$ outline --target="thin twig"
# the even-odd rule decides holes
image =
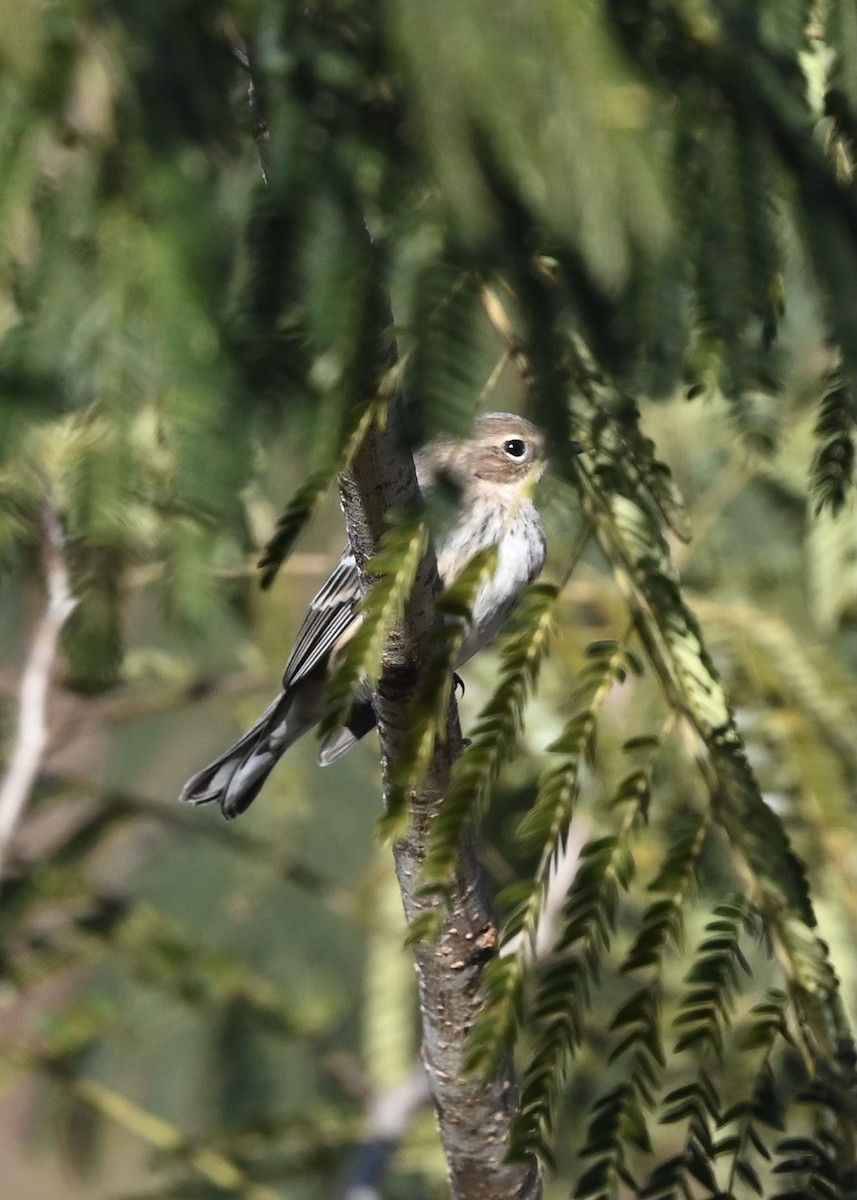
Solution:
[[[44,501],[42,513],[42,560],[48,600],[44,613],[36,628],[21,680],[18,729],[8,768],[0,786],[0,881],[3,875],[10,847],[41,767],[48,741],[47,706],[58,653],[61,631],[77,603],[71,592],[62,525],[59,512],[50,498]]]

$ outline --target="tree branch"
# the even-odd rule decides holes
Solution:
[[[20,684],[18,729],[8,768],[0,786],[0,879],[1,881],[11,845],[38,774],[47,744],[48,732],[46,712],[51,681],[57,656],[61,631],[76,604],[70,590],[62,526],[58,511],[50,499],[46,499],[42,513],[42,559],[48,598],[45,610],[36,628]]]
[[[431,1100],[426,1072],[421,1065],[399,1084],[373,1099],[370,1108],[370,1127],[366,1137],[358,1148],[344,1178],[340,1200],[383,1200],[383,1185],[390,1161],[407,1132],[414,1117]]]
[[[481,1004],[480,986],[484,967],[496,952],[497,930],[479,867],[472,830],[463,839],[457,885],[447,903],[421,893],[421,872],[426,856],[429,830],[448,788],[452,766],[463,745],[454,699],[450,704],[447,740],[436,746],[424,783],[411,794],[409,830],[393,848],[408,926],[440,908],[441,932],[438,942],[417,941],[414,947],[423,1025],[423,1054],[447,1158],[453,1197],[463,1200],[502,1200],[513,1197],[537,1198],[541,1193],[540,1174],[535,1164],[505,1163],[511,1123],[518,1101],[511,1061],[492,1082],[465,1077],[465,1050],[468,1035]],[[390,512],[414,506],[420,501],[413,461],[399,438],[399,406],[392,402],[385,423],[372,423],[347,475],[341,479],[341,493],[349,539],[361,572],[377,549]],[[435,620],[431,601],[441,588],[433,548],[422,561],[405,618],[388,636],[376,702],[386,797],[407,737],[406,713],[419,681],[426,642]],[[372,582],[364,575],[364,587]]]
[[[414,948],[423,1025],[423,1057],[437,1113],[455,1200],[539,1200],[542,1178],[537,1164],[504,1163],[518,1097],[511,1060],[490,1084],[464,1075],[466,1040],[481,1004],[481,980],[484,967],[497,951],[497,928],[481,875],[472,830],[463,839],[457,885],[443,908],[440,938],[436,944],[417,940]],[[346,473],[340,477],[340,494],[350,545],[355,556],[364,593],[373,584],[365,565],[377,552],[391,512],[412,509],[421,502],[413,460],[400,435],[400,406],[395,398],[382,410],[377,410]],[[387,635],[378,690],[374,698],[381,748],[385,799],[390,796],[397,762],[402,758],[408,731],[405,717],[420,680],[422,656],[436,620],[431,602],[441,589],[434,549],[430,546],[419,567],[403,621]],[[426,858],[429,829],[448,787],[452,765],[463,747],[454,695],[450,700],[446,739],[436,744],[423,785],[411,794],[409,831],[393,848],[408,926],[437,909],[441,901],[420,894],[421,870]],[[240,45],[235,52],[250,76],[249,101],[254,118],[263,176],[267,182],[265,137],[267,132],[246,49]],[[393,368],[399,360],[395,342],[384,329],[378,329],[378,370]],[[389,299],[380,290],[375,294],[382,322],[393,327]],[[373,241],[368,226],[363,224],[370,247]]]

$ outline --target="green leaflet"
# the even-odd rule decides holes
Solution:
[[[308,476],[298,488],[277,520],[276,531],[266,544],[257,564],[260,574],[260,585],[264,590],[271,586],[282,564],[288,556],[296,540],[321,503],[332,481],[334,468],[321,468]]]
[[[522,846],[539,850],[539,864],[532,879],[506,890],[499,899],[506,913],[501,934],[501,945],[505,947],[504,966],[491,976],[486,1002],[472,1033],[468,1060],[473,1069],[495,1070],[504,1052],[512,1046],[520,1019],[521,998],[542,917],[550,878],[567,839],[579,786],[579,769],[592,752],[599,708],[615,682],[623,678],[630,656],[619,643],[605,642],[588,647],[589,664],[578,681],[578,689],[584,708],[569,720],[563,732],[549,749],[564,756],[560,763],[544,771],[533,807],[519,820],[516,835]]]
[[[433,258],[414,279],[409,313],[410,337],[406,334],[403,340],[408,350],[405,366],[405,416],[414,443],[423,443],[439,433],[465,435],[469,429],[475,401],[485,380],[486,322],[482,306],[480,281],[474,273],[463,273],[455,265]]]
[[[580,1155],[593,1161],[579,1179],[574,1193],[575,1199],[611,1195],[618,1181],[636,1191],[639,1186],[627,1165],[628,1149],[635,1146],[645,1151],[651,1149],[644,1115],[635,1098],[633,1088],[628,1085],[620,1085],[601,1097],[594,1105],[585,1143]]]
[[[310,473],[297,489],[278,519],[275,533],[267,543],[257,564],[261,573],[260,585],[264,590],[270,587],[298,537],[323,500],[336,474],[348,470],[359,447],[370,422],[380,417],[385,401],[385,393],[390,385],[388,380],[376,401],[355,406],[350,415],[353,426],[345,431],[345,441],[335,446],[335,452],[326,463]]]
[[[592,840],[581,850],[580,863],[565,903],[556,936],[554,954],[540,973],[528,1017],[533,1030],[532,1043],[521,1077],[521,1108],[513,1129],[513,1150],[518,1154],[535,1154],[549,1162],[552,1158],[551,1144],[561,1089],[583,1035],[584,1023],[599,979],[603,956],[612,942],[620,895],[626,890],[634,874],[634,865],[629,846],[638,812],[634,808],[625,818],[620,834]]]
[[[804,870],[791,850],[780,822],[762,800],[734,722],[727,697],[703,639],[699,624],[681,595],[663,537],[646,509],[629,494],[613,491],[606,497],[601,492],[597,466],[587,482],[587,504],[601,542],[620,574],[620,581],[635,611],[637,626],[671,699],[685,712],[706,744],[712,767],[732,804],[720,809],[720,817],[774,895],[786,891],[791,903],[812,923]],[[609,454],[605,466],[613,485],[621,484],[630,492],[631,483],[618,460]]]
[[[854,483],[855,451],[855,435],[857,424],[857,408],[853,389],[840,382],[833,385],[821,401],[815,428],[817,447],[812,466],[812,485],[816,498],[816,512],[828,509],[835,516],[839,514]]]
[[[381,667],[381,658],[386,637],[395,622],[401,618],[413,587],[419,565],[428,546],[428,528],[424,518],[393,515],[375,557],[366,564],[366,571],[376,579],[359,605],[360,625],[345,647],[328,687],[328,709],[321,726],[322,735],[336,728],[346,719],[356,687],[364,679],[377,680]]]
[[[425,657],[419,686],[409,706],[405,724],[407,732],[389,777],[385,813],[379,826],[384,836],[395,836],[401,829],[406,813],[409,792],[422,782],[436,744],[445,741],[455,668],[468,630],[473,605],[480,590],[496,569],[498,553],[496,545],[475,554],[455,579],[435,601],[435,609],[444,620],[422,651]],[[425,870],[428,879],[434,878],[430,844]]]
[[[538,677],[539,668],[553,630],[553,608],[557,594],[556,587],[539,582],[529,587],[511,621],[501,654],[499,685],[479,716],[468,746],[455,764],[450,788],[432,826],[425,869],[427,881],[444,884],[454,872],[462,833],[471,816],[482,814],[501,763],[512,751],[520,726],[525,702]]]

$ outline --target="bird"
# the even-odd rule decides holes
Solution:
[[[533,488],[546,467],[543,433],[528,420],[511,412],[488,412],[475,417],[469,438],[440,435],[416,452],[414,459],[418,482],[424,497],[444,479],[459,491],[455,519],[436,538],[437,570],[444,585],[449,585],[478,551],[497,545],[496,568],[476,594],[457,665],[461,665],[496,637],[517,605],[524,590],[541,572],[547,552],[543,521],[533,499]],[[326,711],[326,683],[335,670],[340,651],[359,626],[360,579],[354,556],[348,548],[312,600],[284,672],[282,690],[254,724],[232,747],[188,780],[180,794],[180,801],[197,805],[217,802],[225,819],[232,819],[248,809],[282,755],[301,737],[320,722]],[[376,725],[368,681],[356,694],[347,722],[324,738],[317,758],[323,767],[337,760]]]

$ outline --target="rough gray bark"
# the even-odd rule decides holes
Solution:
[[[463,844],[457,885],[446,907],[438,943],[417,942],[414,947],[423,1025],[423,1057],[437,1114],[455,1200],[540,1200],[542,1176],[537,1165],[505,1164],[504,1159],[518,1097],[511,1060],[488,1086],[464,1077],[465,1044],[480,1004],[480,981],[485,965],[497,951],[496,923],[481,878],[472,834],[468,833]],[[389,511],[411,509],[420,502],[414,462],[399,437],[399,407],[394,400],[388,407],[386,424],[373,423],[368,429],[347,473],[340,478],[340,493],[349,540],[356,559],[364,591],[372,584],[364,565],[377,551]],[[388,634],[375,702],[386,794],[407,732],[402,720],[420,678],[420,651],[432,629],[431,601],[441,589],[434,549],[430,546],[420,565],[403,623]],[[429,829],[448,786],[452,765],[463,746],[454,695],[450,702],[447,740],[435,749],[423,786],[411,795],[409,831],[393,848],[408,926],[439,903],[418,894]],[[263,176],[267,182],[265,143],[266,124],[243,44],[235,49],[248,74],[250,102]],[[378,368],[394,368],[398,357],[396,344],[380,329]],[[384,325],[394,325],[386,297],[379,296]],[[373,241],[368,226],[364,226],[369,246]]]
[[[463,843],[457,884],[443,915],[439,942],[418,941],[414,947],[423,1025],[423,1052],[448,1164],[452,1193],[456,1200],[536,1200],[541,1194],[541,1176],[535,1165],[503,1162],[518,1098],[511,1061],[498,1078],[487,1084],[463,1077],[466,1039],[480,1005],[480,982],[485,965],[496,952],[496,924],[481,877],[472,834]],[[395,403],[384,428],[373,424],[340,487],[349,538],[361,570],[378,547],[388,512],[417,504],[419,495],[413,462],[397,435]],[[386,792],[406,734],[404,715],[419,679],[421,653],[433,622],[431,600],[441,588],[433,549],[423,559],[404,621],[388,636],[376,705]],[[448,786],[452,765],[463,745],[454,699],[450,705],[447,742],[437,746],[424,784],[410,796],[410,819],[407,833],[393,848],[408,925],[440,903],[419,893],[429,829]]]

